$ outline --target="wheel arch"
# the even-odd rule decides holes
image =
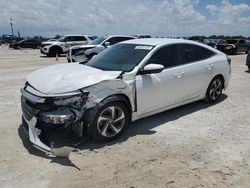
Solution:
[[[104,98],[100,101],[102,103],[104,101],[110,100],[110,102],[116,101],[124,103],[127,107],[129,112],[129,119],[131,122],[132,114],[132,107],[129,97],[122,93],[116,93],[118,94],[113,94],[108,96]]]
[[[224,82],[225,84],[225,79],[223,75],[222,74],[218,74],[214,76],[211,81],[215,78],[218,77],[220,77],[222,81],[223,90],[225,87]]]
[[[61,52],[63,52],[63,50],[60,46],[56,45],[54,45],[50,47],[49,51],[55,49],[60,49]]]

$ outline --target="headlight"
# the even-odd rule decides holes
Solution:
[[[54,110],[45,111],[41,111],[39,114],[39,119],[47,123],[58,124],[63,124],[68,122],[72,122],[76,121],[81,118],[82,115],[84,111],[83,108],[87,98],[88,93],[84,93],[80,95],[77,95],[65,98],[56,98],[46,99],[50,101],[46,101],[54,106]]]
[[[56,110],[48,112],[43,112],[39,113],[39,117],[37,117],[47,123],[58,124],[62,124],[66,123],[75,119],[75,115],[67,108],[65,107],[61,107]]]
[[[78,108],[82,106],[86,99],[86,96],[84,95],[78,95],[71,97],[67,98],[63,98],[55,99],[56,100],[52,103],[56,106],[69,106],[74,108]]]
[[[74,54],[77,55],[84,55],[85,49],[83,49],[78,51]]]

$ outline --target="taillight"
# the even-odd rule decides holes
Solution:
[[[231,58],[227,56],[227,61],[230,66],[231,64]]]

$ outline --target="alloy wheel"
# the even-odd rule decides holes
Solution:
[[[222,83],[220,79],[216,79],[212,82],[209,93],[210,97],[213,101],[216,101],[219,97],[221,95],[222,89]]]
[[[125,122],[125,115],[122,109],[116,106],[110,106],[106,108],[105,108],[100,114],[97,120],[97,128],[100,134],[105,137],[112,137],[116,135],[123,129]]]

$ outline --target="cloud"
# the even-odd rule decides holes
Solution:
[[[227,26],[235,26],[239,24],[239,22],[238,24],[239,19],[244,20],[244,17],[242,17],[242,14],[248,11],[250,11],[250,6],[246,4],[243,4],[233,5],[228,1],[230,0],[222,0],[220,10],[219,8],[218,19],[218,23]]]
[[[67,0],[40,0],[28,1],[12,0],[6,1],[0,0],[0,4],[1,10],[0,15],[1,21],[0,33],[10,33],[9,18],[13,18],[14,22],[14,30],[19,29],[22,35],[43,35],[52,36],[58,33],[61,34],[81,33],[102,35],[107,34],[148,34],[162,36],[180,36],[199,35],[222,34],[235,34],[250,35],[250,25],[249,21],[250,15],[250,9],[249,4],[239,3],[233,4],[228,0],[221,0],[219,4],[209,4],[205,5],[201,4],[199,0],[110,0],[75,0],[71,2]],[[205,13],[204,7],[210,14]]]
[[[208,10],[210,14],[214,15],[219,9],[216,5],[210,4],[209,3],[206,7]]]
[[[205,17],[199,13],[199,12],[194,9],[194,5],[192,5],[197,3],[197,1],[185,0],[176,0],[172,1],[168,0],[164,0],[159,6],[159,9],[162,15],[165,19],[170,21],[172,23],[181,25],[197,24],[201,23],[205,21]]]

